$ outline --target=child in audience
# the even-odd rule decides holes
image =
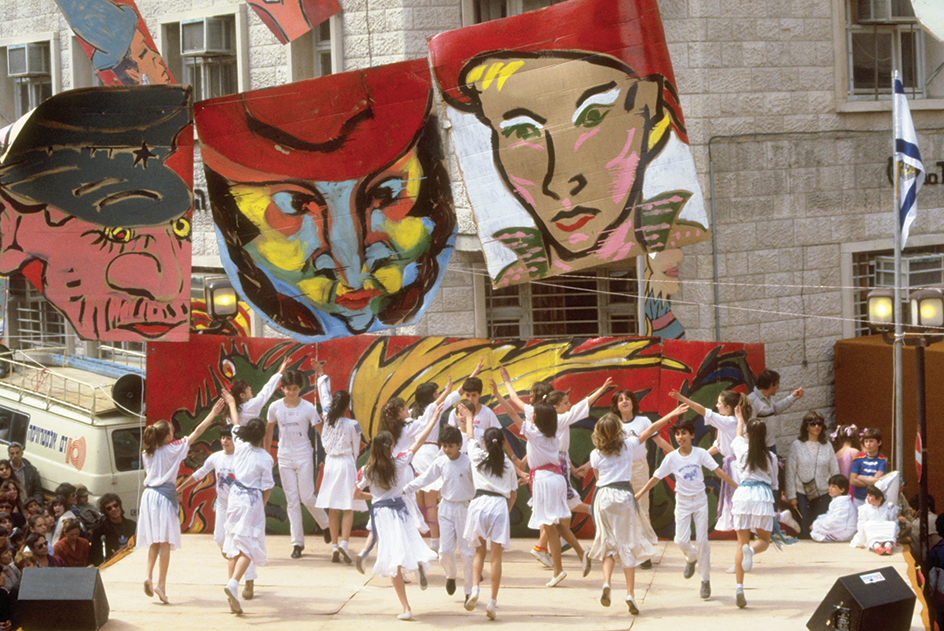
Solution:
[[[857,507],[861,506],[865,503],[868,487],[875,484],[887,471],[887,462],[885,456],[879,452],[882,445],[882,434],[878,428],[868,428],[863,432],[862,441],[863,452],[853,458],[849,477],[855,503]]]
[[[885,495],[876,485],[870,485],[866,491],[866,503],[858,507],[858,516],[857,531],[851,542],[851,547],[861,547],[869,549],[877,554],[885,556],[891,555],[897,536],[898,530],[896,506],[889,502],[885,502]]]
[[[857,511],[852,498],[848,493],[849,483],[848,479],[842,474],[830,476],[828,491],[831,499],[827,513],[816,518],[812,525],[811,536],[814,541],[823,542],[850,541],[857,531]]]

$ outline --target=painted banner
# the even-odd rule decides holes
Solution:
[[[341,10],[338,0],[247,0],[249,5],[283,45],[293,41],[311,30]]]
[[[159,53],[145,22],[133,0],[55,0],[104,85],[130,85],[171,84],[175,82],[166,64]]]
[[[585,340],[567,339],[493,342],[479,339],[356,336],[309,345],[269,338],[233,338],[205,335],[194,336],[186,350],[188,362],[181,362],[181,345],[149,343],[147,406],[149,422],[169,418],[180,433],[190,432],[234,379],[245,379],[256,392],[277,370],[284,357],[290,359],[290,368],[304,371],[309,378],[302,397],[314,401],[314,362],[323,362],[334,388],[351,392],[351,416],[361,424],[365,444],[378,430],[381,407],[394,395],[410,402],[418,385],[431,381],[443,387],[451,375],[457,388],[483,358],[485,367],[479,374],[485,384],[481,403],[494,409],[516,454],[523,455],[525,446],[508,416],[498,407],[489,384],[491,377],[499,381],[498,367],[507,368],[516,392],[524,399],[535,380],[550,381],[556,389],[570,392],[570,401],[577,402],[612,377],[615,390],[631,389],[639,401],[640,412],[654,419],[675,407],[666,394],[673,387],[711,407],[723,387],[735,387],[763,368],[763,346],[753,345],[666,341],[662,347],[657,338],[604,338]],[[184,497],[181,516],[185,527],[194,533],[212,530],[213,480],[209,478]],[[586,463],[593,448],[590,438],[595,420],[610,409],[614,391],[606,392],[591,409],[591,416],[574,425],[571,434],[570,459],[577,467]],[[220,449],[218,422],[192,448],[181,477],[198,468],[209,454]],[[654,491],[659,513],[653,524],[663,536],[673,528],[671,487],[663,481]],[[274,490],[266,510],[269,532],[289,533],[284,496],[279,488]],[[529,513],[527,488],[522,486],[511,517],[515,536],[533,536],[526,528]],[[594,488],[592,476],[571,479],[574,487],[588,503]],[[576,515],[573,528],[583,537],[592,537],[593,527],[586,513]],[[711,437],[699,416],[696,441],[710,444]],[[653,445],[648,446],[650,463],[661,462]],[[367,513],[358,513],[354,524],[361,529],[366,522]],[[314,521],[305,513],[306,528],[314,528]],[[357,463],[366,462],[366,444]]]
[[[416,60],[279,86],[200,102],[194,110],[223,266],[240,296],[275,329],[305,343],[381,330],[418,321],[436,293],[452,251],[457,229],[447,169],[444,163],[435,116],[431,116],[431,81],[426,60]]]
[[[129,86],[72,90],[55,95],[15,123],[0,144],[0,275],[22,274],[60,311],[83,339],[109,341],[159,340],[186,341],[189,335],[193,151],[190,86],[159,86]]]
[[[643,254],[707,239],[707,216],[688,140],[656,0],[574,0],[537,11],[440,34],[430,40],[431,66],[445,98],[453,145],[494,286],[500,287],[628,259]]]

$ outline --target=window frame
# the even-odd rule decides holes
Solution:
[[[344,71],[343,30],[343,12],[332,16],[326,21],[329,29],[329,39],[326,44],[319,37],[318,30],[322,24],[317,25],[309,32],[293,41],[286,47],[287,59],[287,69],[291,82],[325,76],[320,71],[320,64],[315,63],[319,52],[329,52],[330,56],[331,74],[337,74]]]
[[[59,39],[59,33],[55,31],[45,31],[32,33],[16,37],[0,38],[0,127],[13,123],[20,116],[16,116],[17,106],[18,90],[14,89],[16,77],[12,77],[7,74],[7,49],[12,46],[18,46],[26,44],[37,43],[48,44],[49,51],[50,74],[45,76],[50,76],[50,96],[55,95],[62,91],[62,75]]]

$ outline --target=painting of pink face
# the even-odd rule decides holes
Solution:
[[[106,341],[133,339],[156,339],[189,324],[189,294],[184,290],[188,273],[181,269],[177,262],[190,259],[190,221],[184,216],[163,225],[129,228],[104,227],[87,222],[48,206],[31,213],[17,212],[8,200],[0,199],[0,232],[3,236],[0,248],[0,273],[21,272],[40,287],[45,296],[69,321],[82,338]]]
[[[476,84],[482,109],[481,115],[491,126],[495,161],[502,178],[530,213],[556,253],[566,260],[587,253],[626,219],[642,191],[641,178],[648,161],[645,150],[659,94],[659,83],[629,76],[625,68],[582,59],[524,58],[487,59],[467,75],[467,82]]]
[[[647,293],[651,292],[657,297],[667,297],[673,295],[679,291],[679,266],[683,257],[681,249],[670,249],[648,254],[645,259],[647,287]]]

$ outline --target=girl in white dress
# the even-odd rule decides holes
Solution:
[[[326,420],[318,427],[326,455],[321,486],[316,501],[316,507],[328,510],[332,550],[332,562],[337,563],[342,560],[349,565],[352,559],[348,549],[354,510],[366,512],[367,508],[365,501],[352,499],[357,475],[356,458],[360,451],[361,437],[361,428],[355,420],[344,416],[350,405],[350,395],[347,391],[339,390],[329,397],[330,382],[319,380],[319,393]]]
[[[497,600],[502,574],[502,552],[510,546],[510,523],[509,512],[516,499],[517,476],[510,460],[504,454],[504,431],[494,427],[486,429],[481,444],[474,438],[473,415],[466,407],[459,407],[458,412],[464,416],[468,441],[469,456],[472,463],[472,479],[476,492],[468,511],[465,528],[465,537],[475,548],[472,572],[473,587],[465,605],[466,610],[473,611],[479,597],[481,576],[488,547],[491,542],[490,578],[491,597],[486,609],[487,618],[494,620],[496,616]]]
[[[716,438],[712,447],[708,450],[711,455],[719,452],[722,456],[722,470],[732,478],[736,483],[740,483],[738,469],[732,443],[736,435],[737,421],[735,417],[735,407],[740,405],[745,418],[750,420],[754,414],[747,395],[727,389],[719,394],[716,404],[717,412],[707,408],[673,390],[669,393],[670,397],[689,406],[693,410],[704,417],[705,424],[717,428]],[[725,531],[735,530],[732,507],[733,488],[722,480],[719,495],[717,511],[717,520],[714,530]]]
[[[371,514],[372,532],[378,546],[377,559],[373,568],[373,574],[390,577],[403,609],[398,618],[402,620],[412,619],[412,614],[405,590],[403,571],[418,571],[421,589],[427,589],[426,571],[437,556],[424,542],[406,506],[402,489],[414,476],[410,463],[417,450],[421,447],[439,417],[438,411],[417,435],[412,445],[406,450],[398,454],[394,451],[395,443],[394,437],[387,431],[381,431],[373,438],[370,456],[354,492],[354,499],[372,499]],[[404,405],[401,399],[388,401],[383,416],[393,415],[396,411],[387,407]],[[369,487],[370,493],[363,492]]]
[[[261,416],[262,409],[280,386],[282,375],[290,364],[289,356],[285,356],[278,370],[268,381],[257,395],[253,396],[251,386],[243,379],[234,380],[229,391],[233,399],[230,403],[230,420],[233,425],[244,425],[250,420]]]
[[[229,560],[228,567],[228,581],[224,589],[232,613],[241,615],[242,609],[237,597],[239,583],[251,563],[258,567],[266,565],[267,559],[265,540],[265,506],[274,483],[272,472],[274,462],[272,457],[263,447],[266,431],[266,423],[260,419],[253,419],[235,430],[233,464],[235,480],[229,496],[226,517],[223,552]]]
[[[657,537],[634,495],[632,480],[634,460],[646,457],[645,442],[667,423],[687,410],[683,404],[636,436],[625,434],[621,418],[612,413],[605,414],[595,425],[592,438],[595,448],[589,458],[597,479],[597,485],[593,502],[593,515],[596,532],[589,556],[602,562],[604,582],[600,601],[603,606],[610,606],[611,577],[617,560],[622,564],[627,587],[626,604],[631,615],[638,615],[639,610],[634,597],[635,568],[654,556]]]
[[[734,407],[737,422],[736,435],[731,443],[736,459],[737,481],[739,485],[732,496],[732,515],[738,543],[735,555],[736,603],[739,608],[747,607],[743,589],[744,573],[751,570],[753,556],[763,552],[769,547],[776,514],[773,491],[778,487],[778,470],[777,457],[768,450],[766,439],[766,423],[755,418],[746,423],[750,410],[746,395],[742,395],[742,403]],[[757,538],[752,547],[750,540],[751,530],[756,531]]]
[[[206,430],[214,418],[224,410],[225,402],[221,399],[216,402],[208,415],[188,437],[175,441],[171,425],[166,421],[162,420],[146,427],[143,434],[143,462],[146,475],[137,525],[136,546],[148,550],[147,576],[144,582],[144,593],[151,598],[155,593],[164,604],[169,603],[165,591],[171,551],[181,546],[181,538],[175,484],[180,465],[188,454],[190,445]],[[153,568],[160,558],[158,582],[153,584]]]

